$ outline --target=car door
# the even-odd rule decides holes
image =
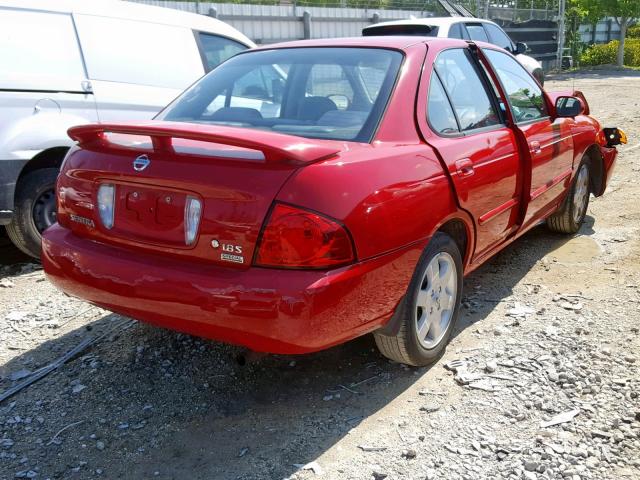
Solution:
[[[87,123],[97,120],[94,97],[86,87],[86,74],[71,15],[63,13],[14,9],[0,7],[1,30],[0,37],[0,143],[18,139],[34,143],[27,145],[21,144],[15,153],[1,152],[4,160],[17,155],[23,159],[29,159],[39,150],[53,146],[64,146],[69,139],[65,133],[70,124]],[[29,134],[30,125],[34,128],[35,137]],[[66,143],[49,144],[61,140]]]
[[[497,76],[507,99],[517,129],[520,135],[526,155],[527,175],[524,186],[529,189],[526,210],[522,225],[526,226],[542,218],[554,209],[569,185],[573,166],[573,144],[572,131],[573,118],[551,118],[545,95],[536,81],[514,58],[505,53],[490,49],[483,50]]]
[[[424,82],[429,81],[428,91],[422,98],[426,98],[426,135],[429,144],[437,150],[451,177],[461,207],[470,213],[474,220],[476,229],[476,246],[473,258],[479,258],[501,242],[514,230],[518,217],[520,164],[516,138],[513,131],[506,125],[495,97],[479,64],[468,48],[455,48],[441,51],[433,61],[434,69],[426,72]]]

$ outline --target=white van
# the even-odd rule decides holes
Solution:
[[[61,162],[72,143],[66,132],[70,126],[86,123],[149,119],[193,82],[231,56],[254,45],[247,37],[225,23],[202,15],[114,0],[0,0],[0,225],[4,225],[13,243],[26,253],[35,257],[40,256],[40,233],[55,221],[56,208],[54,185]]]

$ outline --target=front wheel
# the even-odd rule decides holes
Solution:
[[[567,197],[558,211],[552,215],[547,220],[547,225],[550,230],[560,233],[573,234],[578,232],[585,218],[589,202],[590,190],[590,171],[588,161],[583,160],[579,167],[578,171],[571,186]]]
[[[448,342],[458,315],[462,292],[463,272],[461,253],[451,237],[443,233],[436,233],[422,255],[409,286],[405,299],[399,306],[401,324],[398,333],[392,337],[379,333],[373,333],[378,348],[384,356],[398,362],[415,366],[423,366],[435,362],[442,354]]]
[[[51,168],[44,168],[26,174],[19,182],[16,189],[15,211],[12,221],[5,227],[9,237],[17,248],[35,258],[40,258],[42,232],[56,221],[56,208],[55,185],[59,169]]]

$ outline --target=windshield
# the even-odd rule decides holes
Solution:
[[[369,142],[377,126],[388,100],[402,60],[402,54],[396,51],[370,48],[293,48],[249,52],[233,57],[219,66],[189,89],[155,118],[162,120],[201,123],[268,130],[307,137]]]

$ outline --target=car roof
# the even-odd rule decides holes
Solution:
[[[304,40],[284,42],[275,44],[261,45],[255,50],[266,50],[276,48],[292,48],[315,47],[354,47],[387,48],[404,50],[415,44],[420,43],[456,44],[465,45],[464,41],[460,40],[443,38],[395,35],[389,36],[353,37],[320,39]]]
[[[177,26],[218,34],[238,41],[250,47],[254,46],[253,42],[243,34],[228,24],[208,16],[172,9],[117,0],[0,0],[0,9],[4,8],[72,14],[81,14],[123,19]]]
[[[455,16],[457,17],[436,17],[414,18],[394,21],[382,22],[365,27],[365,28],[374,27],[381,25],[422,25],[443,27],[446,26],[450,26],[457,23],[464,23],[468,22],[475,23],[486,23],[495,24],[495,22],[480,18]]]

